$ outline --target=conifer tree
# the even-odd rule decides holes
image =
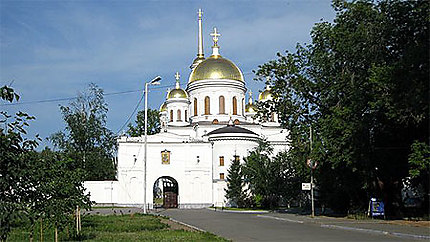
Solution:
[[[244,207],[244,202],[245,194],[244,196],[243,186],[244,184],[241,169],[240,159],[239,156],[234,156],[234,158],[228,170],[227,181],[226,197],[230,202],[233,207],[235,205],[239,207]]]

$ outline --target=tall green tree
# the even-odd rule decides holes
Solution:
[[[332,2],[337,15],[332,23],[324,22],[317,23],[311,31],[312,42],[307,45],[298,45],[295,53],[278,54],[278,58],[260,66],[256,73],[260,77],[270,76],[274,101],[259,104],[265,112],[276,111],[280,114],[281,123],[291,130],[292,148],[299,150],[308,145],[310,126],[314,129],[314,147],[307,155],[321,163],[316,175],[320,189],[322,202],[340,211],[356,208],[365,208],[370,197],[377,196],[385,201],[388,215],[393,215],[400,209],[394,205],[402,203],[400,194],[402,179],[408,176],[408,160],[409,148],[414,139],[428,143],[429,64],[428,1],[402,1],[392,0],[370,1],[348,1],[336,0]],[[294,159],[304,162],[302,154],[297,154]]]
[[[29,200],[32,185],[27,179],[29,164],[28,158],[33,159],[29,155],[38,144],[39,137],[33,140],[26,138],[26,127],[28,127],[30,121],[35,119],[34,117],[22,112],[11,115],[4,111],[0,111],[0,116],[0,191],[0,240],[5,241],[11,229],[11,225],[18,218],[23,215]],[[11,103],[19,100],[19,95],[10,87],[4,86],[0,88],[0,97],[2,101]]]
[[[74,168],[81,168],[87,173],[86,180],[98,180],[115,179],[116,170],[116,166],[114,162],[114,155],[116,151],[115,135],[106,126],[106,122],[108,107],[104,99],[103,90],[96,85],[91,83],[86,92],[80,92],[76,100],[70,102],[68,106],[59,106],[66,125],[64,130],[51,135],[50,139],[55,146],[62,152],[75,161]]]
[[[128,128],[127,133],[128,134],[133,137],[136,137],[144,135],[144,128],[145,114],[144,110],[140,110],[137,114],[135,124],[128,124]],[[155,109],[148,109],[148,126],[147,133],[148,135],[152,135],[160,132],[161,128],[159,113],[159,111]]]
[[[241,168],[241,172],[244,178],[242,184],[243,186],[249,188],[248,192],[256,205],[272,209],[285,204],[290,204],[294,202],[307,202],[301,191],[301,182],[309,182],[309,172],[305,162],[298,162],[294,159],[298,152],[295,150],[288,152],[283,151],[273,155],[273,149],[267,141],[261,141],[257,147],[244,159],[245,161]]]
[[[425,203],[429,201],[428,198],[429,195],[428,192],[430,189],[429,182],[430,184],[430,146],[424,142],[415,141],[411,146],[411,152],[409,155],[408,161],[410,166],[409,169],[410,181],[413,186],[412,188],[416,188],[419,192],[419,194],[423,199]]]
[[[37,135],[35,140],[26,138],[26,128],[34,117],[22,112],[18,112],[13,116],[2,111],[0,121],[0,167],[0,240],[5,241],[15,221],[29,220],[31,225],[29,236],[32,241],[34,224],[40,218],[47,218],[57,224],[60,228],[67,223],[71,223],[70,214],[76,206],[88,207],[90,203],[88,196],[84,195],[82,172],[72,168],[67,164],[74,163],[71,159],[64,160],[58,153],[53,153],[46,150],[40,153],[35,151],[39,140]],[[8,102],[18,101],[19,97],[12,88],[4,86],[0,90],[1,99]],[[56,205],[52,206],[54,200]]]
[[[227,188],[225,189],[226,195],[226,197],[229,201],[232,206],[243,207],[245,204],[245,200],[246,196],[243,188],[245,184],[243,178],[242,172],[241,171],[242,167],[240,161],[240,157],[235,155],[228,170],[228,173],[226,181],[227,181]]]

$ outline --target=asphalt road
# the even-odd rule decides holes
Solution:
[[[190,209],[168,209],[170,210],[158,211],[159,214],[168,216],[176,220],[196,227],[234,241],[409,241],[413,240],[430,241],[430,229],[425,228],[421,228],[420,232],[425,235],[422,237],[416,233],[404,233],[404,231],[397,232],[391,228],[388,233],[383,230],[385,225],[377,224],[346,224],[340,220],[336,220],[336,224],[331,220],[317,220],[307,217],[288,214],[252,214],[220,212],[204,209],[188,210]]]

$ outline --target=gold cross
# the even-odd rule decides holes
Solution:
[[[176,72],[175,76],[176,80],[179,80],[180,76],[179,72]]]
[[[217,28],[215,26],[214,28],[214,32],[210,34],[213,38],[214,44],[214,46],[217,46],[217,43],[219,39],[217,38],[222,35],[217,32]]]
[[[250,97],[252,97],[252,90],[250,90],[249,93]]]
[[[203,11],[200,9],[199,8],[198,15],[199,19],[201,19],[203,14]]]

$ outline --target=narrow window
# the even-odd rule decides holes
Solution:
[[[203,114],[208,115],[210,114],[210,99],[207,95],[205,98],[205,113]]]
[[[242,102],[242,115],[244,115],[245,111],[245,101],[243,97]]]
[[[188,122],[188,117],[187,110],[183,111],[185,112],[184,117],[185,115],[185,120],[183,121]]]
[[[182,121],[181,118],[181,110],[178,109],[177,112],[177,121]]]
[[[233,115],[237,115],[237,98],[235,97],[233,97],[233,102],[232,100],[233,104]]]
[[[170,110],[170,122],[173,122],[173,110]]]
[[[240,156],[234,156],[235,161],[240,161]]]
[[[219,159],[219,166],[224,166],[224,156],[220,156]]]
[[[219,114],[225,114],[225,100],[224,96],[220,96],[219,99]]]
[[[224,173],[220,173],[220,180],[224,180]]]
[[[197,116],[198,115],[197,110],[198,112],[197,106],[198,102],[197,104],[197,98],[194,98],[194,116]]]

